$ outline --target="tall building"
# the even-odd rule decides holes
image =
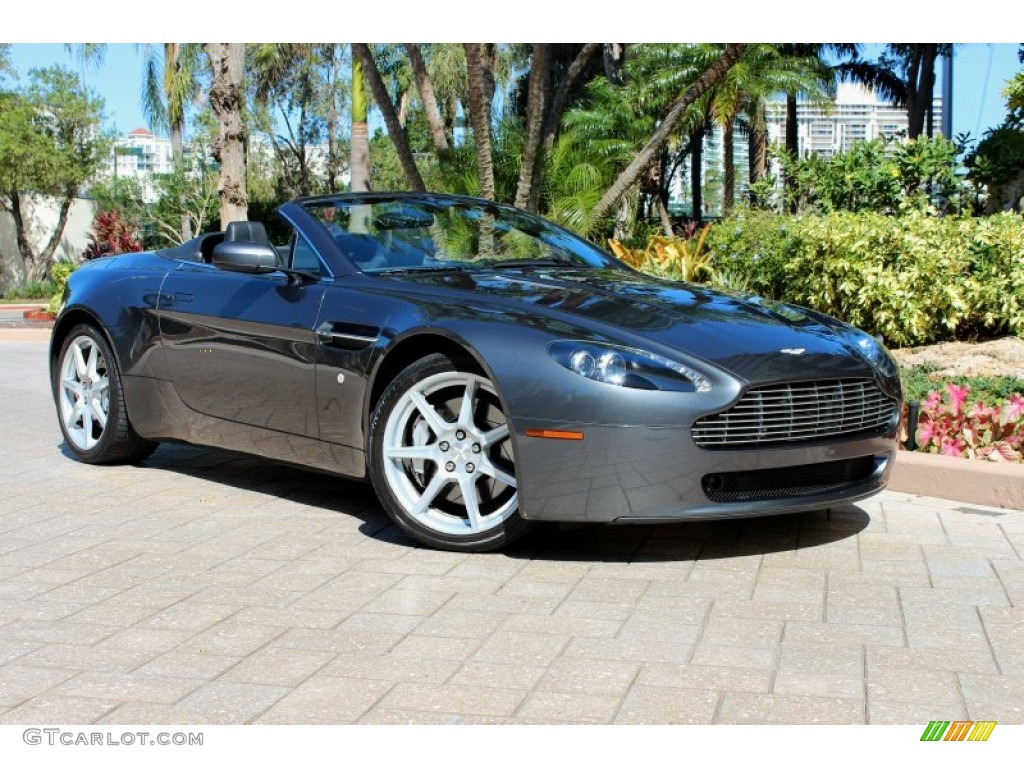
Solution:
[[[854,142],[880,138],[899,139],[905,136],[909,124],[906,109],[879,100],[873,91],[858,84],[841,82],[838,87],[835,101],[829,105],[800,100],[798,112],[798,135],[800,156],[812,153],[826,158],[849,150]],[[767,103],[767,126],[769,143],[785,145],[786,105],[784,99]],[[940,134],[941,96],[936,96],[933,103],[934,135]]]
[[[145,202],[152,203],[158,199],[152,177],[156,174],[170,173],[173,169],[171,144],[169,139],[156,137],[152,132],[142,126],[129,132],[126,136],[115,141],[113,156],[109,165],[109,175],[118,178],[135,178],[140,184]]]

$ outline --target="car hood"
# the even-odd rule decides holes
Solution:
[[[777,381],[804,378],[813,370],[815,378],[834,376],[872,376],[874,371],[837,332],[839,323],[809,310],[748,295],[725,293],[686,283],[670,282],[618,270],[583,270],[523,268],[453,272],[411,272],[401,275],[401,281],[465,292],[467,301],[492,296],[523,302],[548,315],[561,313],[606,325],[609,336],[625,330],[711,362],[751,381]]]

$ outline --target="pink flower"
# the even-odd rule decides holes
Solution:
[[[946,389],[950,399],[951,411],[954,416],[960,415],[970,390],[968,385],[959,386],[950,382],[947,384]]]

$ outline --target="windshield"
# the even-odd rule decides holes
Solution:
[[[302,206],[325,226],[342,252],[361,270],[368,273],[439,269],[530,268],[621,268],[620,264],[589,243],[542,219],[505,206],[478,204],[469,201],[440,198],[375,200],[371,199],[320,199],[306,202]]]

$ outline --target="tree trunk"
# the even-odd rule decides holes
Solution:
[[[687,108],[724,77],[746,49],[747,44],[729,43],[722,57],[712,64],[684,93],[673,105],[646,146],[640,151],[629,165],[619,176],[597,205],[593,213],[595,219],[603,218],[615,203],[635,181],[668,139],[682,118]]]
[[[799,160],[798,106],[796,93],[788,93],[786,101],[786,153],[791,161]],[[792,193],[795,186],[795,180],[787,174],[784,180],[784,188],[789,198],[795,197]],[[794,200],[790,208],[790,212],[795,213],[797,208]]]
[[[926,115],[932,102],[935,75],[934,66],[937,56],[938,44],[914,44],[907,73],[908,138],[916,139],[924,132]]]
[[[436,96],[430,76],[418,44],[405,44],[409,57],[414,76],[415,83],[423,105],[435,153],[449,150],[449,146]]]
[[[362,62],[358,56],[353,55],[352,62],[352,114],[350,160],[350,187],[352,192],[370,191],[369,179],[370,175],[369,140],[367,118],[368,107],[366,98]]]
[[[728,213],[733,208],[735,200],[735,179],[736,175],[734,137],[736,114],[729,115],[723,128],[723,184],[722,207],[723,215]]]
[[[756,204],[760,202],[753,190],[755,185],[767,176],[767,137],[765,129],[764,112],[765,106],[763,101],[759,101],[755,107],[756,111],[748,136],[748,169],[750,196],[750,204]]]
[[[368,45],[364,43],[352,43],[354,57],[359,59],[375,100],[383,115],[391,140],[397,151],[401,165],[411,188],[418,192],[425,192],[425,186],[416,164],[407,136],[399,121],[398,115],[385,86]]]
[[[526,132],[520,172],[514,203],[516,207],[525,208],[529,206],[534,176],[537,169],[538,150],[540,146],[545,115],[550,89],[550,73],[551,67],[550,44],[539,43],[533,45],[533,54],[531,63],[526,114]]]
[[[244,59],[244,43],[203,43],[210,62],[212,73],[212,80],[209,92],[209,103],[218,119],[218,139],[215,156],[221,166],[218,190],[221,209],[221,226],[224,230],[230,221],[247,221],[246,161],[244,147],[244,129],[242,124]]]
[[[695,133],[691,139],[692,150],[690,167],[691,199],[692,217],[694,221],[699,222],[703,220],[703,181],[702,177],[703,153],[703,142],[705,135],[703,124]]]
[[[173,166],[177,172],[185,173],[184,164],[183,142],[184,128],[184,114],[172,114],[170,93],[168,96],[168,115]],[[181,43],[164,43],[165,68],[170,69],[170,73],[165,74],[165,90],[168,86],[170,81],[176,83],[179,77],[181,50]],[[188,213],[184,194],[180,194],[178,200],[179,207],[182,211],[180,221],[180,233],[182,243],[188,242],[192,237],[191,219]]]
[[[572,62],[551,100],[551,106],[545,119],[542,146],[545,155],[550,154],[571,92],[590,61],[602,48],[602,43],[586,43]]]
[[[541,161],[551,154],[563,115],[568,105],[570,95],[592,58],[602,50],[602,43],[586,43],[573,60],[550,100],[550,105],[544,120],[541,145],[542,149],[538,160]],[[539,211],[541,185],[535,183],[532,187],[527,209],[534,212]]]
[[[487,97],[488,89],[493,95],[493,79],[489,90],[487,84],[487,76],[481,50],[482,44],[468,43],[464,44],[466,51],[470,117],[476,148],[476,157],[480,197],[491,200],[495,200],[495,185],[490,129],[492,101]]]
[[[11,204],[10,211],[14,220],[16,239],[21,262],[20,269],[24,282],[38,282],[48,278],[56,250],[63,236],[69,216],[71,207],[77,190],[67,190],[59,205],[57,223],[49,239],[38,254],[34,250],[30,238],[29,228],[25,220],[20,193],[13,193],[10,197]],[[40,195],[34,200],[36,209],[43,199]]]

